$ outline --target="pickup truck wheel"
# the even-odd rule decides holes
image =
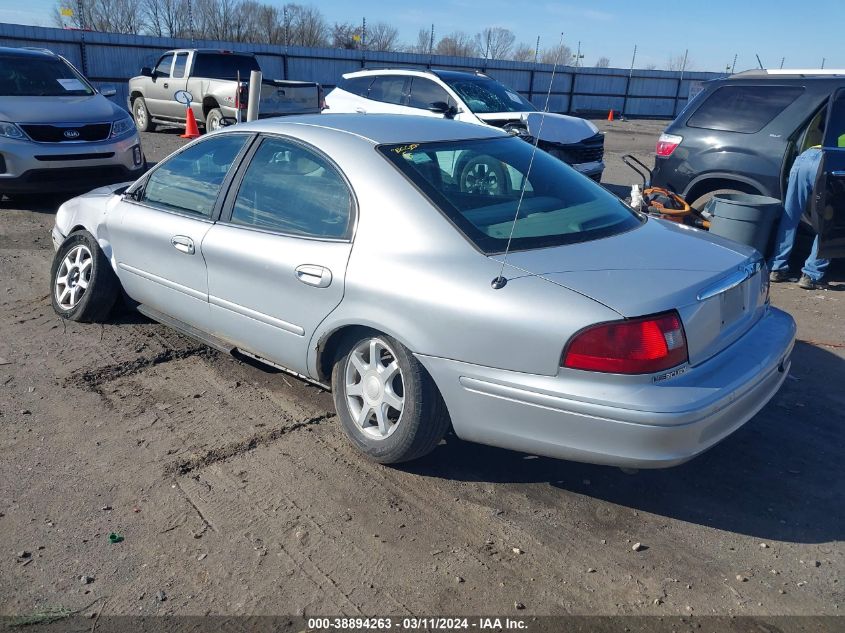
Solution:
[[[151,132],[155,131],[155,125],[151,120],[145,101],[142,97],[137,97],[133,103],[133,115],[138,131],[143,132]]]
[[[214,108],[209,111],[206,117],[206,131],[209,132],[215,131],[224,126],[224,118],[222,113],[219,108]]]

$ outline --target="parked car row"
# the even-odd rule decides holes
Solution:
[[[3,99],[0,115],[0,134],[12,144],[0,156],[0,195],[43,191],[84,190],[99,184],[131,179],[145,168],[140,140],[125,112],[104,98],[115,94],[113,89],[101,94],[65,59],[44,49],[1,48],[0,95]],[[590,121],[553,113],[543,116],[523,96],[482,73],[385,69],[347,73],[325,100],[319,83],[263,79],[259,92],[259,114],[261,118],[325,111],[335,113],[389,113],[444,118],[501,128],[531,143],[538,137],[538,147],[599,182],[604,168],[604,137]],[[190,95],[192,114],[199,125],[210,132],[246,119],[249,75],[260,68],[255,55],[224,50],[178,49],[163,53],[152,67],[142,68],[140,75],[129,80],[127,106],[138,132],[154,131],[157,126],[185,126],[187,106],[175,98],[178,93]],[[508,189],[512,184],[497,162],[475,164],[469,176],[479,188]]]

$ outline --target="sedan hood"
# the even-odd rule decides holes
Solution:
[[[645,224],[631,231],[604,239],[538,250],[510,253],[506,262],[521,272],[540,277],[597,301],[626,317],[647,315],[692,304],[702,289],[723,278],[755,253],[754,249],[693,229],[667,222],[649,219]],[[501,261],[502,255],[495,255],[493,259]],[[512,271],[511,276],[520,277],[519,273]]]
[[[510,120],[521,121],[526,125],[529,135],[536,138],[539,133],[539,139],[550,142],[564,144],[572,144],[594,136],[599,132],[598,128],[591,122],[581,118],[552,113],[532,112],[523,112],[519,113],[508,112],[504,113],[494,113],[476,114],[483,122],[495,124]]]
[[[63,123],[80,124],[112,121],[127,114],[99,93],[91,96],[43,97],[0,97],[0,120],[17,123]]]

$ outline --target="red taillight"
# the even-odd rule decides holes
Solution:
[[[680,317],[675,311],[663,314],[615,322],[604,323],[589,327],[574,336],[563,353],[561,365],[568,368],[609,373],[632,374],[645,374],[665,370],[680,365],[688,360],[687,345]]]
[[[659,138],[656,145],[656,154],[660,157],[669,157],[684,139],[680,136],[663,133]]]

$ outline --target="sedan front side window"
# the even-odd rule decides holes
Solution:
[[[200,142],[169,158],[152,172],[144,188],[142,200],[147,204],[169,210],[210,218],[218,195],[225,179],[234,162],[246,143],[248,136],[241,134],[226,134],[214,136]]]

